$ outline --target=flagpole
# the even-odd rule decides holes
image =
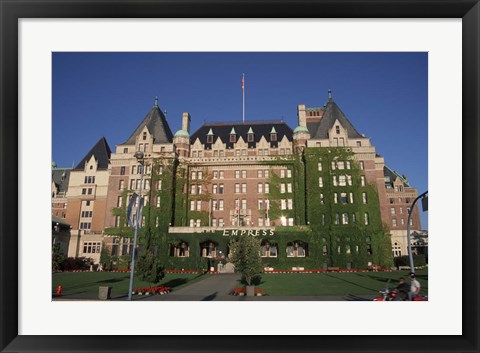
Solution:
[[[245,121],[245,97],[244,80],[244,74],[242,74],[242,119],[244,123]]]

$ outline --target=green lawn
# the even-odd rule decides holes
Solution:
[[[336,296],[352,294],[353,295],[360,295],[377,294],[379,290],[385,288],[388,279],[391,279],[391,286],[394,287],[398,284],[398,277],[404,277],[409,284],[408,272],[402,271],[393,271],[391,272],[340,273],[327,273],[309,274],[305,273],[291,274],[262,274],[260,283],[258,286],[271,296],[318,296],[327,295]],[[421,293],[428,294],[428,270],[419,270],[415,272],[422,288]]]
[[[98,293],[98,286],[111,286],[113,293],[128,293],[130,274],[128,273],[100,272],[67,272],[63,273],[54,273],[52,283],[52,294],[60,283],[63,289],[63,294]],[[203,274],[193,274],[167,273],[159,285],[165,285],[175,289],[179,287],[203,277]],[[135,278],[134,281],[134,288],[139,287],[148,287],[152,285]]]

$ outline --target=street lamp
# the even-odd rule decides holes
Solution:
[[[408,248],[410,264],[411,272],[415,273],[413,258],[411,243],[410,226],[411,218],[416,202],[421,198],[423,202],[423,199],[427,197],[426,196],[428,192],[429,191],[426,191],[415,199],[411,207],[408,212],[407,230],[407,234]]]
[[[139,192],[138,206],[136,212],[136,219],[134,233],[134,238],[132,254],[131,263],[130,281],[129,286],[128,300],[131,301],[132,297],[134,277],[135,267],[135,257],[138,231],[140,227],[142,196],[142,190],[144,171],[145,166],[144,159],[144,154],[142,151],[138,151],[133,155],[142,166],[141,169],[140,185]]]

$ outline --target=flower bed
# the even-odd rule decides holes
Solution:
[[[318,270],[313,269],[311,270],[264,270],[265,275],[266,274],[275,274],[282,273],[280,274],[293,273],[326,273],[330,272],[341,273],[351,273],[366,272],[370,272],[373,270],[363,269],[333,269],[329,270],[317,269]],[[377,267],[376,271],[389,272],[393,271],[393,270],[389,268],[385,268]]]
[[[157,294],[160,295],[167,294],[171,292],[171,288],[166,286],[157,286],[153,287],[144,287],[134,288],[132,294],[143,295],[153,295]]]
[[[246,294],[246,288],[244,287],[235,287],[230,294],[232,295],[239,296],[245,296]],[[267,296],[268,294],[263,290],[261,288],[255,287],[255,296]]]

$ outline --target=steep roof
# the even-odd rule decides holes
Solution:
[[[153,138],[153,143],[155,144],[172,143],[173,139],[173,135],[164,114],[156,104],[149,112],[127,140],[124,144],[127,145],[134,145],[136,142],[136,138],[142,131],[145,125]]]
[[[90,160],[93,155],[98,162],[97,170],[104,170],[108,169],[108,165],[111,153],[110,148],[104,136],[99,139],[99,140],[77,165],[74,169],[76,171],[83,170],[85,167],[85,163]]]
[[[384,176],[388,178],[385,179],[385,185],[390,184],[391,187],[393,187],[393,184],[397,178],[400,178],[400,180],[403,184],[406,187],[410,187],[408,179],[403,175],[398,174],[397,172],[391,169],[387,166],[384,166]]]
[[[312,122],[307,122],[307,128],[311,134],[311,138],[316,139],[324,139],[328,138],[328,132],[334,125],[336,120],[338,120],[342,126],[346,129],[348,138],[359,138],[363,137],[354,127],[332,98],[329,98],[324,110],[323,116],[318,121]]]
[[[59,193],[63,193],[67,191],[68,187],[70,172],[73,168],[52,168],[52,180],[55,184],[57,188],[57,192]]]
[[[233,129],[235,133],[237,142],[241,136],[243,140],[249,147],[256,147],[256,144],[261,140],[262,136],[270,143],[272,147],[277,147],[279,142],[286,136],[290,142],[292,139],[293,131],[285,122],[244,122],[240,123],[215,123],[202,125],[191,137],[191,141],[192,145],[196,141],[197,137],[203,145],[208,148],[218,140],[219,136],[228,149],[234,147],[234,143],[230,143],[230,135]],[[207,143],[207,136],[211,128],[213,135],[213,143]],[[248,142],[248,133],[251,127],[253,134],[253,142]],[[276,141],[271,141],[271,130],[275,131],[277,136]]]

